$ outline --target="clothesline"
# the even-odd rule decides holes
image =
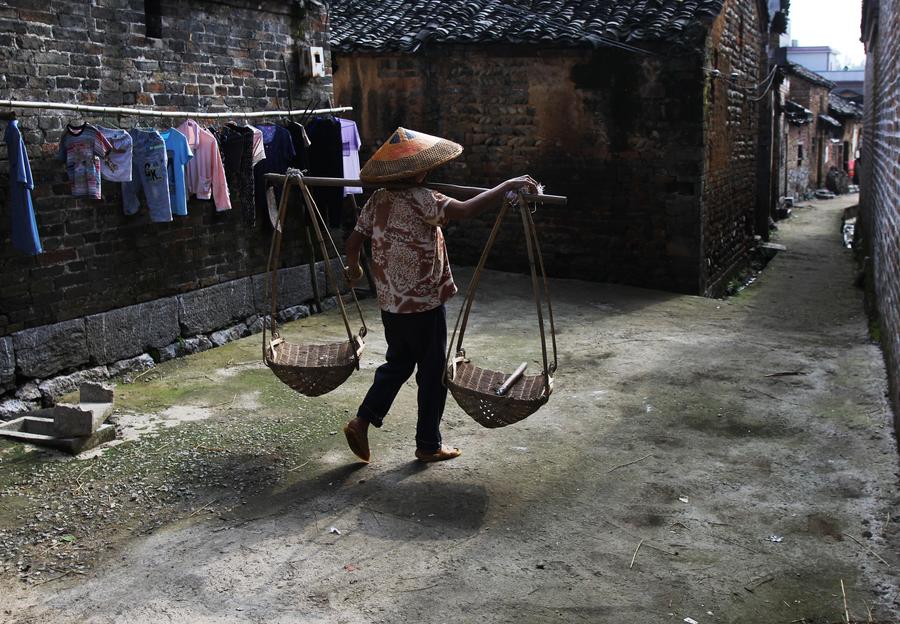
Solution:
[[[68,110],[80,112],[100,113],[157,117],[195,117],[203,119],[281,117],[288,116],[313,115],[353,111],[353,106],[337,107],[314,109],[279,110],[246,112],[235,111],[210,113],[198,111],[157,111],[146,109],[135,109],[123,107],[114,107],[52,102],[38,102],[14,100],[0,100],[0,107],[51,110]]]

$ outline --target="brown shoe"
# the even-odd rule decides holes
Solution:
[[[350,421],[343,427],[343,431],[346,437],[348,445],[353,453],[363,461],[367,463],[370,461],[370,451],[367,436],[367,432],[365,428],[360,428],[354,421]]]
[[[418,460],[426,463],[444,461],[455,458],[461,455],[460,449],[453,447],[443,446],[438,451],[431,453],[427,453],[417,449],[415,455]]]

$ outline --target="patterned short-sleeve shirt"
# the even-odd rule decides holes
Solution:
[[[422,187],[398,190],[379,189],[365,204],[357,221],[355,230],[372,240],[373,272],[381,309],[396,313],[411,313],[428,311],[444,303],[458,291],[450,269],[445,240],[441,228],[446,222],[445,209],[449,199],[441,194]]]

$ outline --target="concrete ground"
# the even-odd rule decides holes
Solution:
[[[896,443],[885,398],[885,371],[880,351],[870,340],[850,252],[840,246],[840,214],[853,197],[798,207],[775,239],[786,246],[751,287],[725,301],[574,281],[552,282],[561,356],[555,391],[548,405],[516,426],[484,430],[449,400],[444,429],[445,440],[464,449],[461,459],[427,467],[412,461],[415,387],[404,388],[385,428],[372,434],[373,464],[356,464],[337,431],[366,388],[385,349],[372,299],[365,303],[372,332],[363,370],[337,391],[319,399],[305,399],[280,386],[258,362],[258,336],[161,368],[156,379],[122,387],[120,425],[137,438],[93,457],[95,488],[137,465],[144,471],[109,496],[130,510],[127,492],[165,474],[181,478],[202,495],[181,507],[167,499],[144,512],[174,509],[151,524],[130,535],[110,526],[98,536],[75,536],[91,554],[77,573],[35,582],[5,578],[0,618],[12,622],[433,622],[656,622],[825,623],[851,620],[893,622],[900,618]],[[528,282],[523,275],[486,274],[467,340],[469,356],[508,370],[539,355]],[[73,496],[83,496],[84,462],[53,463],[47,454],[15,455],[16,480],[1,484],[26,507],[31,473],[72,484]],[[303,336],[341,333],[334,311],[293,324],[289,333]],[[19,516],[7,516],[2,527],[12,536]],[[154,417],[129,429],[146,412]]]

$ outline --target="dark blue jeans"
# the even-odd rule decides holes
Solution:
[[[442,381],[447,339],[446,316],[445,305],[424,312],[403,314],[381,311],[387,345],[386,362],[376,370],[373,384],[364,398],[357,415],[377,427],[381,426],[399,390],[417,367],[416,380],[418,387],[418,418],[416,435],[417,448],[424,452],[436,452],[441,446],[440,423],[445,405],[447,390]]]

